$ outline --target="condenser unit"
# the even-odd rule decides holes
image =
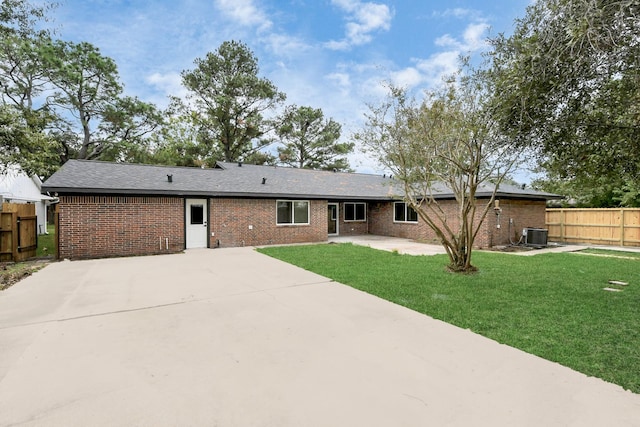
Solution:
[[[524,243],[528,246],[547,246],[548,240],[548,229],[532,228],[524,228],[523,231]]]

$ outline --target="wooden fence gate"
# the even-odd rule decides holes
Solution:
[[[555,208],[546,210],[546,225],[548,229],[548,239],[551,241],[571,243],[586,243],[617,246],[640,246],[640,208],[611,208],[607,209],[591,208]]]
[[[34,204],[23,204],[3,203],[0,215],[0,261],[12,261],[19,262],[36,256],[37,242],[37,218]]]

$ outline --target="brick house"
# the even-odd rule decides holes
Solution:
[[[391,178],[377,175],[318,171],[282,167],[249,165],[219,162],[216,168],[208,169],[71,160],[45,182],[42,189],[59,198],[57,209],[58,221],[59,257],[73,259],[172,253],[191,248],[210,248],[317,242],[326,242],[329,236],[373,234],[433,241],[435,237],[431,231],[402,200],[397,184]],[[476,242],[479,248],[509,243],[509,232],[526,227],[542,228],[545,224],[546,200],[558,197],[553,194],[502,186],[497,194],[502,211],[500,216],[489,215]],[[455,202],[452,195],[443,192],[437,196],[442,206],[454,212]],[[489,198],[492,191],[478,192],[478,198]]]

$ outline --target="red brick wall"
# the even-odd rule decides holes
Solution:
[[[220,247],[231,247],[314,242],[327,241],[327,200],[310,200],[310,216],[309,225],[276,225],[276,199],[247,199],[217,198],[210,200],[210,247],[216,247],[219,240]]]
[[[90,196],[61,196],[58,209],[59,215],[59,257],[73,259],[141,255],[178,252],[184,249],[184,198],[160,197]]]
[[[375,235],[407,238],[414,239],[425,240],[430,242],[435,239],[435,235],[420,218],[417,223],[396,223],[393,221],[394,217],[394,202],[380,202],[378,203],[370,203],[369,208],[369,233]]]
[[[511,242],[517,243],[522,233],[522,228],[545,228],[546,202],[542,201],[504,200],[499,200],[499,206],[501,209],[499,220],[500,228],[497,228],[498,218],[493,208],[487,217],[488,227],[491,232],[491,244],[492,246],[509,244]],[[510,219],[514,220],[510,225]]]
[[[79,196],[61,196],[59,206],[59,257],[73,259],[141,255],[178,252],[184,249],[184,199],[171,197]],[[221,247],[228,247],[317,242],[327,241],[327,200],[310,200],[310,225],[276,225],[276,199],[234,199],[218,198],[210,199],[209,212],[210,247],[216,247],[218,240]],[[497,217],[491,208],[483,227],[476,238],[475,247],[484,247],[508,244],[510,229],[512,241],[517,241],[524,227],[544,228],[546,204],[542,201],[501,200],[500,228],[496,227]],[[416,223],[393,223],[393,202],[369,202],[367,206],[367,222],[344,222],[344,204],[340,203],[339,235],[357,235],[368,234],[408,238],[438,243],[435,234],[421,219]],[[448,213],[448,223],[453,228],[458,227],[455,201],[443,201],[440,206]],[[514,221],[509,228],[509,219]]]
[[[366,203],[366,221],[345,221],[345,214],[344,203],[339,203],[339,213],[338,217],[339,221],[339,235],[344,236],[360,235],[364,235],[369,233],[369,211],[370,203]]]
[[[500,200],[500,207],[502,211],[500,217],[500,228],[497,228],[497,217],[492,206],[476,237],[474,247],[483,248],[499,245],[509,244],[508,234],[509,230],[509,218],[513,219],[511,230],[512,235],[522,232],[522,228],[527,227],[545,228],[545,219],[546,203],[542,201],[510,200]],[[393,202],[383,202],[381,203],[371,203],[369,207],[369,233],[375,235],[409,238],[427,242],[440,243],[435,234],[420,217],[417,223],[393,223]],[[447,223],[453,230],[457,230],[459,225],[456,201],[441,201],[440,205],[447,216]],[[479,200],[475,221],[478,222],[487,200]]]

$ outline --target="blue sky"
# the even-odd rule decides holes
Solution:
[[[377,0],[373,1],[345,0],[63,0],[53,14],[53,23],[61,39],[90,42],[116,61],[127,94],[161,106],[167,105],[167,95],[181,96],[180,71],[193,68],[193,60],[215,50],[224,40],[240,40],[247,44],[258,58],[261,76],[268,78],[287,95],[286,104],[306,105],[322,109],[325,114],[343,125],[343,140],[361,126],[367,103],[379,101],[384,94],[381,82],[388,81],[417,90],[430,87],[457,68],[457,57],[462,54],[480,55],[487,36],[512,32],[514,19],[523,16],[530,0]],[[350,157],[352,167],[361,172],[379,172],[376,162],[360,154]]]

